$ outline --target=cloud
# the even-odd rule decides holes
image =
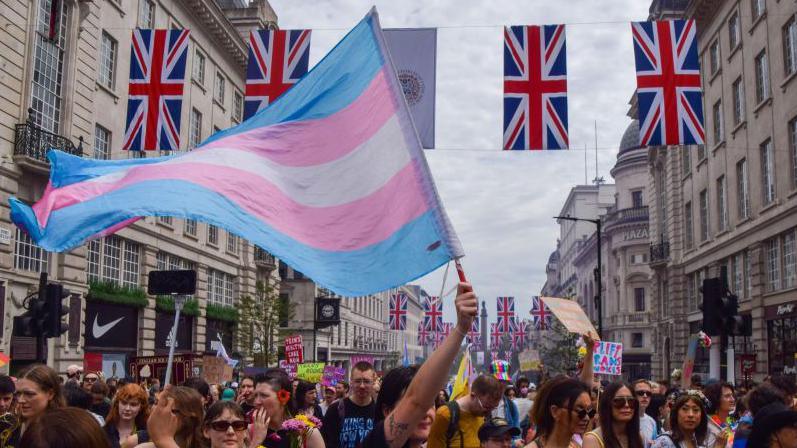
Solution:
[[[645,20],[649,3],[636,0],[540,2],[453,0],[404,0],[400,2],[383,0],[270,0],[282,28],[312,28],[311,65],[318,61],[376,3],[383,27],[438,27],[438,55],[436,133],[438,150],[427,151],[427,158],[442,198],[467,255],[463,261],[468,277],[494,317],[496,296],[515,295],[519,315],[528,316],[529,297],[539,293],[545,281],[545,266],[558,236],[558,227],[552,217],[558,214],[571,187],[584,182],[584,146],[591,148],[587,153],[588,179],[595,177],[594,122],[598,128],[598,172],[610,181],[609,170],[616,160],[616,148],[630,119],[626,115],[629,101],[635,87],[630,20]],[[502,25],[566,23],[570,138],[572,151],[509,153],[501,152],[503,43]],[[417,281],[432,295],[440,294],[443,268]],[[446,301],[446,319],[453,319],[453,300]],[[446,289],[453,285],[456,277],[452,266]]]

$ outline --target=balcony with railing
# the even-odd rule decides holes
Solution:
[[[650,263],[648,264],[654,265],[666,263],[670,260],[670,247],[669,242],[663,240],[656,244],[651,244],[650,249]]]
[[[608,228],[609,226],[621,224],[643,222],[647,222],[649,215],[647,206],[640,207],[634,207],[610,211],[604,218],[604,228]]]
[[[77,147],[66,137],[43,130],[30,122],[15,125],[14,160],[22,166],[45,172],[49,171],[47,156],[47,152],[51,149],[56,149],[77,156],[82,156],[82,136]]]
[[[276,263],[276,259],[273,255],[266,251],[256,246],[254,248],[254,260],[256,265],[260,267],[271,270],[275,269],[277,267]]]

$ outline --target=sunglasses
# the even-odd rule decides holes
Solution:
[[[641,391],[636,391],[635,394],[638,397],[651,397],[653,392],[640,390]]]
[[[631,397],[615,397],[612,401],[614,408],[619,409],[623,409],[624,407],[628,407],[632,408],[636,407],[638,403],[635,398]]]
[[[597,413],[598,412],[594,409],[582,409],[578,410],[574,410],[573,412],[575,412],[579,419],[580,420],[582,420],[588,417],[590,419],[594,418]]]
[[[243,431],[247,429],[247,425],[246,421],[242,420],[230,421],[221,420],[219,421],[214,421],[209,424],[210,428],[216,431],[220,432],[224,432],[228,431],[229,427],[232,427],[234,431]]]

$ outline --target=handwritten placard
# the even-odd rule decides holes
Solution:
[[[351,355],[350,357],[350,361],[352,366],[356,365],[359,362],[367,362],[371,365],[373,366],[374,362],[374,357],[370,355]]]
[[[287,373],[291,380],[296,379],[297,369],[297,364],[293,363],[290,363],[285,360],[279,360],[279,368],[283,370]]]
[[[614,375],[621,375],[622,365],[622,360],[623,344],[619,343],[601,341],[595,343],[595,348],[593,354],[594,365],[593,369],[594,373]]]
[[[287,362],[295,364],[299,364],[303,362],[303,348],[302,339],[301,335],[293,335],[285,338],[285,356]]]
[[[296,378],[310,382],[316,383],[321,381],[323,374],[325,363],[304,363],[297,365]]]
[[[538,370],[540,366],[540,358],[539,351],[534,349],[527,349],[519,353],[519,362],[521,371],[529,371]]]
[[[565,327],[569,332],[584,335],[588,335],[595,339],[600,339],[598,334],[591,321],[578,303],[572,300],[549,297],[542,297],[543,301]]]

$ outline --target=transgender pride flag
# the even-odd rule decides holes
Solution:
[[[111,233],[143,216],[170,216],[200,220],[220,226],[267,250],[327,288],[346,296],[366,295],[404,284],[464,254],[440,201],[384,40],[376,13],[373,9],[316,67],[276,101],[236,127],[215,134],[194,151],[174,157],[111,161],[87,160],[52,150],[48,155],[52,166],[50,184],[41,199],[31,208],[14,198],[10,200],[12,219],[47,251],[66,251],[98,235]]]

